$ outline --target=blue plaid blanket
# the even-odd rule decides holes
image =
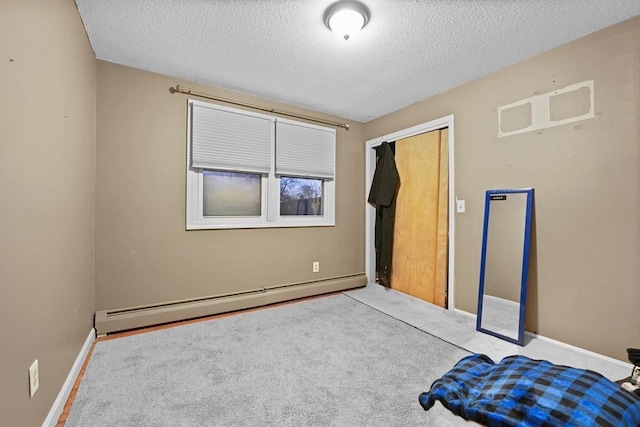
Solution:
[[[462,359],[447,373],[433,383],[429,392],[419,394],[419,402],[426,411],[438,400],[449,410],[465,419],[477,422],[491,427],[508,426],[554,427],[567,426],[587,427],[591,426],[640,427],[640,398],[599,374],[592,371],[556,365],[547,361],[533,360],[523,356],[508,356],[496,365],[487,355],[475,354]]]

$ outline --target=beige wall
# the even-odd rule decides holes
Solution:
[[[93,325],[94,305],[94,208],[96,77],[96,61],[73,0],[13,1],[1,0],[0,5],[0,286],[0,426],[41,426],[47,415]],[[35,359],[39,360],[40,388],[31,400],[28,389],[28,368]]]
[[[535,187],[532,260],[527,309],[526,330],[626,361],[626,347],[640,347],[640,285],[640,78],[640,17],[632,19],[499,71],[366,124],[364,138],[369,139],[450,114],[455,114],[455,194],[466,201],[467,213],[456,215],[455,258],[455,306],[473,313],[476,308],[483,216],[484,190],[494,188]],[[497,137],[497,108],[524,98],[562,88],[586,80],[595,80],[595,119],[502,138]]]
[[[180,94],[171,94],[168,88],[177,84],[194,90],[274,108],[315,116],[320,114],[297,108],[106,62],[98,61],[96,199],[96,304],[98,310],[113,309],[249,290],[262,287],[303,282],[364,272],[364,165],[363,124],[353,123],[350,131],[337,129],[336,226],[331,227],[185,231],[185,195],[187,111],[187,96]],[[312,261],[320,261],[320,273],[312,273]],[[335,117],[324,117],[331,120],[344,121]]]
[[[364,142],[368,139],[453,113],[455,117],[456,194],[467,201],[467,213],[456,217],[456,307],[475,312],[484,191],[488,188],[533,186],[536,190],[533,258],[526,329],[575,345],[625,360],[625,347],[640,347],[639,279],[640,275],[640,106],[640,18],[615,26],[363,125],[353,122],[351,131],[338,130],[336,227],[320,228],[184,231],[186,97],[168,93],[168,87],[179,83],[197,90],[311,115],[318,113],[99,61],[97,65],[73,1],[4,1],[0,1],[0,378],[0,425],[41,425],[92,326],[94,311],[224,293],[262,286],[294,283],[360,272],[364,269]],[[596,119],[498,140],[496,107],[592,78],[595,82]],[[32,400],[28,396],[27,367],[39,358],[41,388]],[[311,274],[311,261],[321,261],[321,274]]]

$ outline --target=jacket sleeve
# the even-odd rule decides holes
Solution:
[[[399,175],[397,170],[393,153],[388,143],[382,143],[380,156],[376,164],[376,168],[373,179],[368,199],[368,202],[378,206],[390,206],[396,194],[396,191],[400,182]]]

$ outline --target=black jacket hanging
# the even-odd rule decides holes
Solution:
[[[368,202],[375,205],[376,209],[375,235],[376,267],[379,281],[385,286],[390,287],[390,280],[392,265],[392,258],[396,195],[400,184],[400,180],[395,161],[393,150],[388,142],[383,142],[376,150],[376,167],[369,195]]]

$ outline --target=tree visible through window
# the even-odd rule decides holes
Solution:
[[[323,185],[323,181],[319,179],[313,179],[290,177],[280,177],[280,215],[323,215],[322,209]]]

